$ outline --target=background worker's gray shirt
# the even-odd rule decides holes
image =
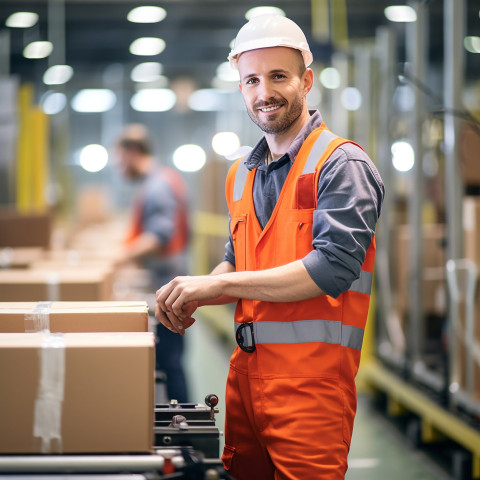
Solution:
[[[376,167],[362,149],[351,143],[347,143],[336,149],[321,170],[318,186],[317,197],[318,202],[313,216],[312,251],[303,260],[306,269],[319,288],[332,297],[336,297],[348,289],[354,280],[359,277],[362,263],[373,236],[376,223],[380,214],[384,193],[384,186]],[[255,210],[260,224],[263,229],[269,219],[292,164],[289,158],[295,158],[306,137],[323,122],[319,112],[313,112],[310,120],[294,141],[288,152],[282,158],[266,167],[264,162],[267,146],[266,141],[263,137],[248,156],[247,163],[250,169],[257,167],[253,191]],[[225,259],[235,266],[233,243],[231,236],[226,246]]]
[[[169,183],[162,176],[161,171],[154,170],[147,175],[141,188],[141,195],[143,199],[142,224],[143,231],[148,232],[156,236],[161,246],[166,245],[175,233],[176,223],[175,219],[178,207],[178,201]],[[158,288],[178,275],[185,275],[188,271],[188,266],[187,251],[166,257],[156,255],[152,255],[144,259],[142,263],[153,275]]]

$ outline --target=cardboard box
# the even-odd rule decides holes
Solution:
[[[0,303],[0,333],[12,333],[31,332],[45,330],[64,333],[71,332],[147,332],[149,327],[148,307],[146,302],[139,301],[135,302],[6,302]]]
[[[153,444],[154,382],[154,338],[152,333],[84,333],[64,334],[0,334],[0,454],[66,453],[130,453],[151,452]]]
[[[20,213],[13,209],[4,208],[0,210],[0,247],[41,247],[46,249],[50,247],[52,224],[52,219],[50,214],[46,213]]]
[[[480,197],[468,196],[463,198],[463,222],[464,244],[464,257],[473,261],[477,266],[480,272]]]
[[[45,252],[47,251],[40,247],[20,247],[16,248],[7,247],[0,249],[0,268],[29,268],[36,262],[40,261],[45,258]]]
[[[112,299],[112,290],[113,274],[111,270],[105,269],[95,269],[78,269],[53,271],[43,270],[28,270],[24,271],[12,269],[8,270],[0,270],[0,302],[19,301],[108,301]]]
[[[445,273],[446,254],[445,249],[445,226],[441,224],[425,224],[422,229],[423,267],[422,277],[423,297],[423,309],[425,314],[442,315],[445,311],[446,280]],[[409,254],[411,250],[411,230],[409,225],[398,225],[394,231],[394,256],[393,267],[397,309],[402,317],[409,313]]]

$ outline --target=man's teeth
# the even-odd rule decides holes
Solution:
[[[279,108],[279,106],[273,106],[271,107],[261,108],[261,111],[264,112],[268,112]]]

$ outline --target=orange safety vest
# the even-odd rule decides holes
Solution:
[[[256,355],[246,355],[238,347],[232,356],[231,365],[239,371],[250,372],[254,368],[258,377],[319,377],[338,378],[353,394],[355,390],[354,379],[358,369],[363,336],[369,305],[375,253],[375,239],[373,238],[363,263],[360,276],[348,290],[335,299],[327,295],[295,302],[271,302],[240,299],[235,310],[235,327],[242,329],[241,336],[254,339]],[[249,171],[241,158],[231,168],[227,177],[226,194],[231,219],[230,230],[233,241],[237,271],[254,271],[268,269],[301,259],[312,250],[312,237],[313,215],[317,202],[317,185],[322,166],[337,147],[350,141],[334,135],[323,124],[311,133],[302,146],[291,168],[270,219],[263,231],[257,219],[253,201],[253,189],[255,170]]]
[[[157,253],[161,257],[174,255],[183,251],[188,243],[189,236],[187,190],[184,180],[178,172],[171,168],[162,166],[158,171],[158,175],[169,184],[177,203],[175,218],[174,233],[167,244],[160,247]],[[129,231],[125,240],[126,244],[131,244],[143,233],[142,216],[144,205],[144,199],[141,193],[134,203]]]

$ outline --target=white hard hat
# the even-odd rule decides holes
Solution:
[[[254,17],[240,29],[236,37],[233,48],[228,57],[231,67],[238,70],[237,61],[239,55],[244,52],[256,49],[274,47],[280,46],[293,48],[299,50],[303,55],[305,66],[308,67],[314,60],[304,33],[296,23],[289,19],[281,15],[275,14],[266,14]]]

